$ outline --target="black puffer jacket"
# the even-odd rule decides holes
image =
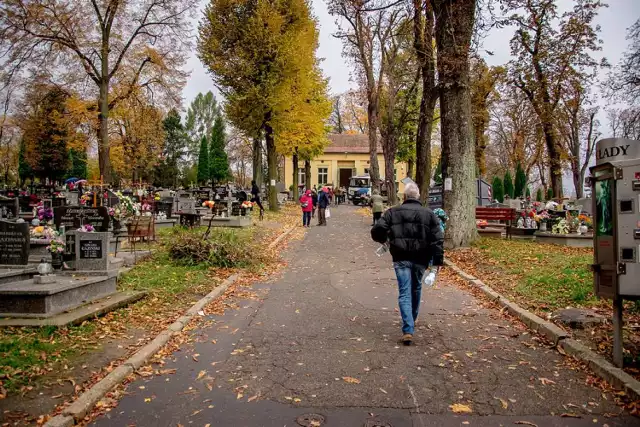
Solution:
[[[371,230],[371,237],[377,242],[381,243],[390,242],[390,252],[394,261],[412,261],[424,265],[428,265],[430,260],[433,260],[433,264],[438,266],[443,264],[443,242],[444,238],[439,219],[430,209],[423,207],[419,200],[408,199],[401,205],[387,210],[382,217]]]

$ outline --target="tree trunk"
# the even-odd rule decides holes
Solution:
[[[391,207],[397,203],[397,191],[395,183],[395,176],[394,172],[395,164],[395,160],[397,149],[397,145],[394,141],[393,136],[390,136],[391,141],[387,141],[387,149],[384,154],[385,166],[385,181],[387,190],[388,198],[388,203]]]
[[[370,153],[370,158],[369,173],[372,189],[380,190],[380,178],[377,154],[377,150],[378,142],[377,138],[378,126],[378,102],[377,95],[374,95],[371,90],[368,90],[368,106],[367,111],[369,127],[369,132],[368,136]]]
[[[555,199],[562,199],[563,195],[562,176],[562,171],[561,152],[558,147],[555,134],[552,123],[543,123],[543,129],[549,160],[549,175],[550,183],[553,193]]]
[[[298,183],[299,173],[298,156],[297,152],[295,152],[292,157],[293,167],[293,201],[297,201],[299,197],[299,193],[298,189],[299,181]]]
[[[445,183],[447,179],[451,179],[452,191],[444,191],[443,196],[444,208],[449,216],[445,238],[445,247],[452,248],[469,245],[477,236],[475,221],[476,189],[475,172],[475,148],[472,131],[471,106],[469,78],[469,60],[468,56],[474,23],[476,0],[435,0],[434,5],[436,20],[437,63],[440,86],[440,100],[442,135],[442,176]]]
[[[437,98],[437,93],[435,89],[435,63],[432,46],[434,17],[431,0],[426,1],[423,14],[423,0],[414,0],[414,47],[421,67],[422,93],[416,141],[416,169],[415,180],[420,190],[420,198],[423,203],[427,200],[431,181],[431,138],[435,105]]]
[[[111,176],[110,153],[108,127],[109,107],[108,100],[109,82],[104,78],[100,85],[99,104],[99,122],[98,145],[99,168],[100,174],[106,183],[111,183]]]
[[[265,137],[267,149],[267,155],[268,193],[269,211],[278,211],[279,207],[277,201],[277,194],[275,184],[277,176],[278,158],[276,150],[273,129],[270,123],[271,113],[268,113],[265,128]]]
[[[305,172],[305,185],[307,189],[311,189],[311,171],[310,160],[306,159],[305,160],[305,164],[304,168]]]
[[[261,136],[259,136],[254,138],[253,142],[252,151],[252,161],[253,179],[260,188],[264,182],[263,172],[262,165],[263,167],[262,148],[262,140]]]
[[[572,167],[572,173],[573,181],[576,193],[576,198],[579,199],[583,197],[583,184],[584,178],[581,172],[579,167],[573,167],[573,164]]]
[[[415,160],[410,158],[407,162],[407,177],[412,178],[410,179],[415,179],[414,172],[415,164]]]
[[[479,177],[484,178],[486,173],[486,161],[485,150],[487,146],[487,142],[485,136],[485,132],[486,124],[483,120],[475,126],[474,126],[475,154],[476,167]]]

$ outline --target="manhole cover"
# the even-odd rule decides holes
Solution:
[[[304,414],[297,417],[296,420],[297,424],[304,427],[319,427],[323,425],[325,421],[325,417],[319,414],[309,413],[311,414]]]
[[[389,423],[381,420],[367,420],[364,427],[391,427],[393,426]]]

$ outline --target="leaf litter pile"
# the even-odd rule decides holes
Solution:
[[[277,272],[285,263],[279,258],[287,239],[274,248],[268,249],[268,244],[284,231],[299,223],[298,207],[286,205],[279,213],[265,212],[264,222],[254,221],[255,226],[248,229],[251,241],[262,246],[259,264],[243,268],[212,268],[195,265],[177,265],[169,259],[166,247],[169,233],[162,229],[159,241],[151,258],[137,265],[118,281],[119,290],[145,290],[148,296],[137,302],[77,326],[29,328],[0,328],[0,409],[5,425],[43,424],[49,417],[43,414],[58,408],[57,412],[103,378],[182,315],[187,309],[231,275],[239,273],[239,278],[221,298],[209,305],[204,311],[211,314],[224,311],[226,298],[230,295],[247,297],[252,294],[243,287],[259,279]],[[160,363],[160,368],[150,372],[148,367],[141,369],[137,374],[170,374],[162,366],[161,361],[188,340],[185,336],[201,317],[196,315],[195,321],[186,327],[184,333],[176,335],[164,349],[154,357],[154,361]],[[117,405],[118,389],[98,404],[98,411]],[[287,238],[292,239],[300,238],[305,234],[303,228],[296,228]]]

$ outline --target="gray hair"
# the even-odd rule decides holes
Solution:
[[[374,195],[378,195],[380,194],[379,190],[375,189],[374,189],[372,193]]]
[[[420,197],[420,192],[418,186],[414,183],[410,183],[405,186],[404,193],[404,197],[407,199],[419,199]]]

